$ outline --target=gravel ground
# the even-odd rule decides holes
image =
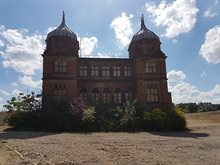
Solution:
[[[5,164],[55,164],[59,165],[82,164],[101,164],[114,165],[118,164],[157,165],[220,165],[220,121],[202,120],[201,117],[198,121],[188,116],[188,126],[193,130],[189,132],[170,132],[160,133],[156,132],[144,133],[90,133],[86,134],[72,133],[51,133],[29,132],[0,132],[0,145],[1,142],[20,157],[16,163],[8,160]],[[3,162],[0,157],[0,164]]]

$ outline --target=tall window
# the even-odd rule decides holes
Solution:
[[[108,66],[103,66],[102,69],[102,76],[110,76],[110,67]]]
[[[95,104],[95,103],[99,103],[99,90],[95,88],[93,90],[92,88],[91,95],[91,102]]]
[[[147,89],[147,101],[150,102],[158,102],[159,100],[159,95],[158,84],[151,83],[153,84],[148,84],[146,85]]]
[[[98,66],[92,66],[91,69],[91,76],[99,76],[99,73]]]
[[[67,93],[66,90],[65,84],[56,84],[55,83],[53,92],[54,98],[55,99],[59,101],[65,100],[66,98]]]
[[[127,77],[131,76],[131,68],[127,66],[124,66],[124,76]]]
[[[88,67],[86,66],[80,66],[80,76],[87,76],[88,72]]]
[[[156,73],[157,71],[156,62],[154,62],[146,61],[145,63],[146,73]]]
[[[106,104],[111,103],[111,93],[109,89],[104,89],[103,92],[103,103]]]
[[[57,72],[66,72],[67,70],[67,65],[65,61],[56,61],[54,64],[54,71]]]
[[[118,67],[114,66],[113,69],[113,76],[118,76],[116,77],[120,76],[120,67]]]
[[[114,102],[115,104],[119,104],[122,103],[122,95],[120,90],[118,89],[117,88],[114,92]]]
[[[81,89],[80,92],[80,96],[84,101],[88,101],[88,91],[85,89]]]

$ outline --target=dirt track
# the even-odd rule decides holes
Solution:
[[[193,131],[187,132],[179,132],[159,133],[155,132],[147,133],[92,133],[86,134],[66,133],[54,134],[30,132],[0,132],[0,140],[3,144],[0,142],[0,164],[135,164],[139,165],[144,164],[157,165],[161,164],[170,165],[180,165],[184,164],[188,165],[192,164],[205,165],[220,165],[220,112],[208,113],[197,116],[200,114],[187,115],[188,126],[193,129]],[[1,155],[7,145],[9,152],[14,154],[16,151],[16,155],[12,155],[12,161],[6,160]]]

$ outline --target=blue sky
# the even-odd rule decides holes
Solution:
[[[66,16],[66,23],[69,28],[77,34],[79,40],[81,40],[81,56],[88,57],[128,57],[128,45],[132,37],[140,29],[140,20],[141,14],[144,14],[146,26],[160,37],[162,51],[168,56],[167,61],[167,73],[169,85],[169,89],[172,93],[173,103],[188,102],[207,102],[220,103],[220,11],[220,0],[169,0],[165,1],[157,0],[90,0],[65,0],[61,1],[55,0],[22,0],[18,1],[14,0],[0,0],[0,111],[8,99],[20,92],[34,91],[41,92],[42,64],[42,59],[41,55],[45,47],[45,39],[48,32],[61,24],[62,12],[64,9]]]

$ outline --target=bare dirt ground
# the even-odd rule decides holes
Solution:
[[[145,133],[147,132],[135,133],[90,133],[86,134],[72,133],[52,133],[30,132],[8,132],[0,131],[0,165],[33,164],[54,164],[58,165],[75,164],[99,164],[114,165],[118,164],[157,165],[220,165],[220,111],[216,112],[190,114],[186,114],[188,126],[192,130],[188,132],[167,132],[161,133],[155,132]],[[0,125],[0,130],[5,128]]]

